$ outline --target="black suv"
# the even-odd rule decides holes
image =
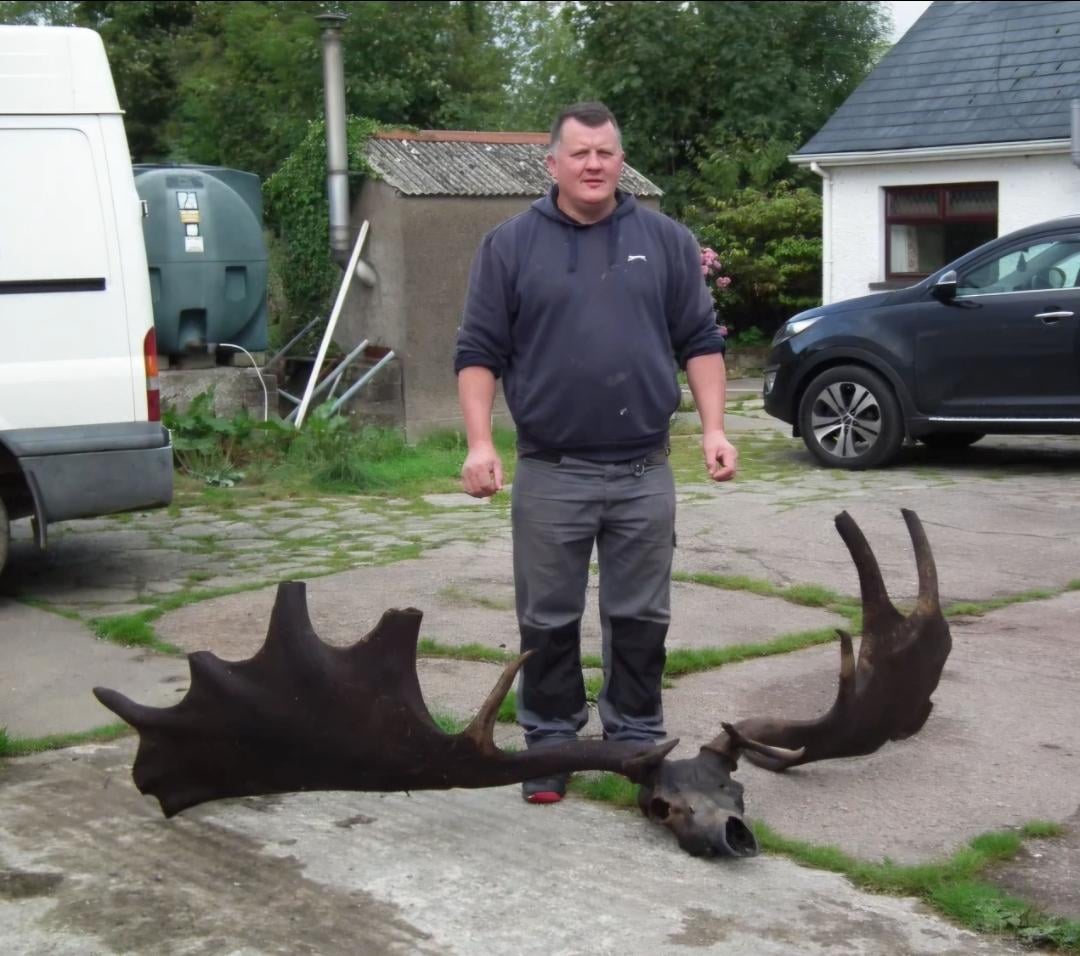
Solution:
[[[883,465],[893,458],[906,437],[942,448],[964,448],[987,434],[1080,434],[1080,215],[1027,227],[987,243],[911,287],[833,303],[797,314],[783,325],[773,339],[764,374],[764,399],[766,412],[790,424],[816,458],[827,466],[857,469]]]

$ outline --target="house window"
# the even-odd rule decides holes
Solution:
[[[998,187],[996,183],[972,184],[886,188],[886,258],[888,279],[916,279],[924,277],[956,258],[997,236]]]

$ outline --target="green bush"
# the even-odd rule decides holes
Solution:
[[[361,491],[407,493],[439,487],[455,488],[467,450],[465,436],[453,431],[434,433],[412,446],[398,429],[358,426],[346,416],[331,412],[328,404],[316,406],[298,431],[291,423],[274,420],[259,423],[243,411],[229,420],[214,413],[214,394],[212,388],[196,397],[185,411],[167,408],[162,417],[172,433],[176,465],[183,472],[210,485],[229,487],[244,479],[277,481],[292,487],[347,493]],[[515,438],[512,431],[496,430],[495,440],[508,468],[512,460]]]
[[[741,188],[726,199],[703,199],[686,211],[686,219],[701,243],[716,250],[731,281],[719,301],[720,317],[735,341],[750,344],[739,337],[757,329],[763,344],[790,315],[819,304],[822,248],[821,231],[821,198],[811,189],[782,182],[766,190],[754,187]]]
[[[275,289],[280,289],[281,302],[272,299],[272,306],[282,312],[270,315],[271,335],[276,345],[282,345],[315,317],[328,314],[331,298],[342,273],[330,255],[328,211],[326,195],[326,144],[325,121],[319,120],[310,123],[307,135],[279,169],[263,183],[265,221],[271,232],[271,261],[275,269]],[[367,118],[350,117],[347,122],[348,157],[354,192],[364,177],[375,175],[365,158],[365,143],[382,125]]]

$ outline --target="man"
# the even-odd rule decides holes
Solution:
[[[616,119],[603,104],[585,103],[566,109],[553,124],[547,166],[555,182],[548,195],[486,235],[475,257],[454,361],[469,450],[462,471],[464,491],[475,497],[492,496],[503,486],[502,466],[491,437],[491,415],[497,377],[502,376],[507,404],[517,427],[518,462],[512,492],[513,567],[522,651],[536,651],[524,665],[518,691],[518,716],[530,749],[574,739],[588,716],[580,659],[580,626],[594,541],[597,549],[605,682],[598,701],[605,737],[653,742],[664,735],[660,690],[669,617],[675,510],[674,480],[667,458],[669,422],[680,401],[675,361],[685,368],[702,423],[705,466],[715,481],[734,477],[737,454],[723,432],[725,386],[724,345],[701,271],[699,247],[688,230],[617,189],[624,159]],[[566,793],[566,777],[526,781],[522,795],[531,803],[555,803]]]

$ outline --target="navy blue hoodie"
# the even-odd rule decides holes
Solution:
[[[505,400],[517,427],[519,451],[552,450],[601,461],[624,460],[665,445],[669,422],[681,399],[675,370],[696,355],[724,352],[709,291],[701,274],[699,246],[689,230],[665,216],[638,205],[634,196],[618,192],[615,212],[595,224],[581,225],[557,209],[557,186],[527,210],[488,232],[475,256],[455,356],[455,370],[482,365],[503,378]]]

